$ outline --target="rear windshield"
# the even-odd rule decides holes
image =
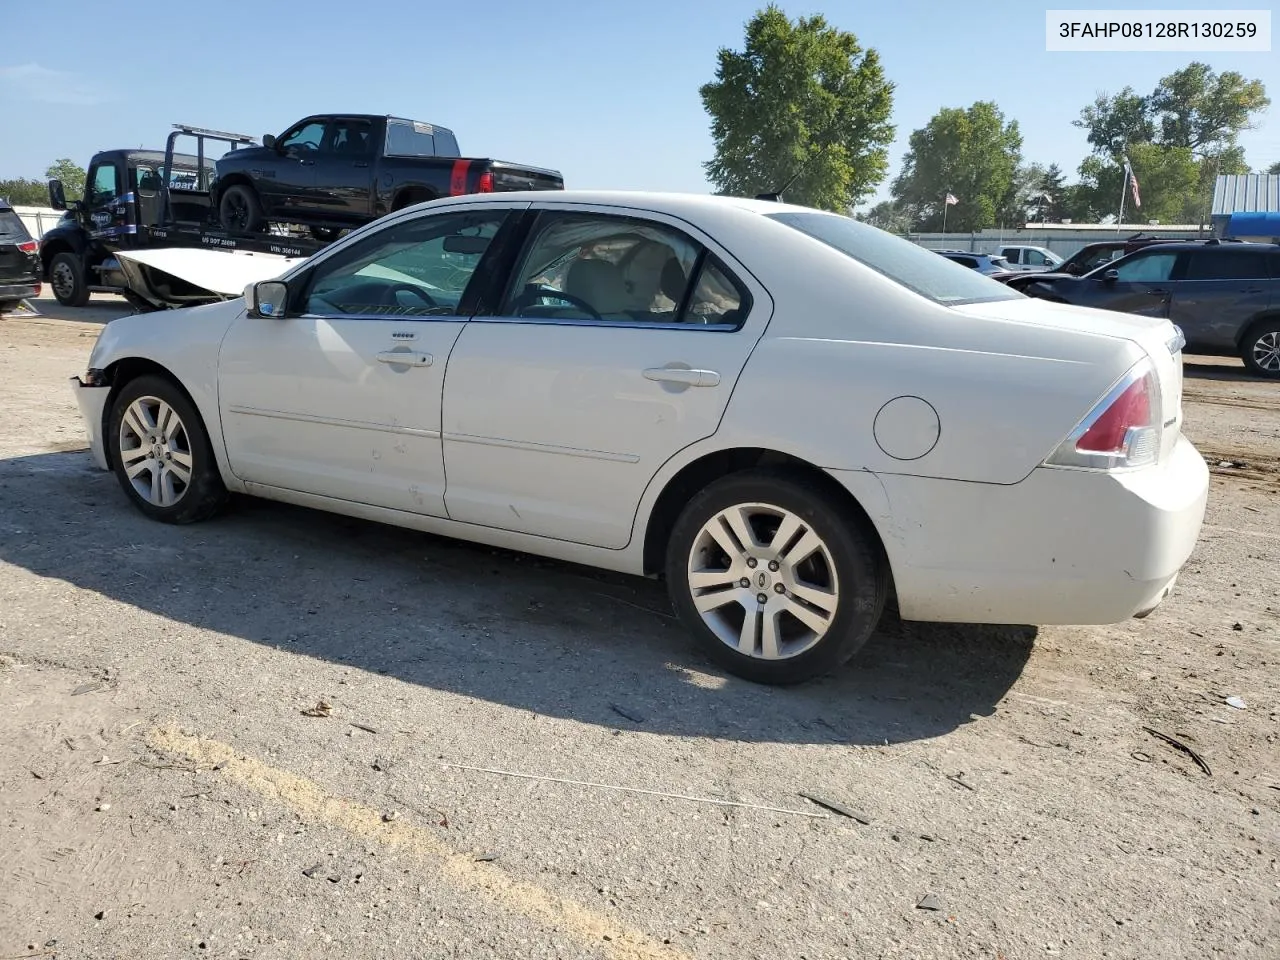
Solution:
[[[388,156],[423,157],[437,156],[455,158],[459,156],[458,145],[452,132],[445,128],[426,123],[389,119],[387,125],[386,140],[384,154]]]
[[[2,209],[0,213],[0,239],[11,241],[26,241],[31,239],[25,225],[14,211],[10,209]]]
[[[1022,294],[984,275],[914,243],[848,217],[828,213],[786,212],[768,216],[832,247],[912,291],[941,304],[948,305],[1021,298]]]

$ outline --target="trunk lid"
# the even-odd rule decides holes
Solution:
[[[1155,368],[1160,391],[1161,461],[1170,454],[1181,431],[1183,420],[1183,338],[1180,330],[1166,318],[1141,315],[1061,304],[1029,297],[960,305],[949,308],[969,316],[1028,323],[1087,334],[1128,340],[1137,344],[1148,354]]]

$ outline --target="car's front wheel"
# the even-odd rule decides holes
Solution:
[[[1280,320],[1272,320],[1263,323],[1249,331],[1242,344],[1241,356],[1247,368],[1254,374],[1270,378],[1280,378]]]
[[[869,639],[881,617],[888,589],[887,566],[875,535],[853,508],[804,476],[766,470],[753,470],[728,476],[704,488],[689,502],[676,522],[668,544],[666,575],[669,593],[679,618],[710,657],[731,672],[754,682],[783,684],[804,681],[832,671],[848,661]]]
[[[128,382],[115,397],[108,421],[106,441],[109,446],[113,470],[126,494],[146,516],[162,522],[180,524],[200,521],[214,514],[228,499],[204,425],[192,402],[170,381],[160,376],[147,375]]]

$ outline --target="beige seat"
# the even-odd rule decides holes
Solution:
[[[577,260],[570,268],[565,279],[564,292],[588,304],[601,316],[623,314],[627,309],[631,300],[621,271],[614,263],[599,259]]]

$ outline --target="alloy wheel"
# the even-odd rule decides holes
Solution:
[[[1258,367],[1270,373],[1280,373],[1280,331],[1271,331],[1258,338],[1252,346],[1252,353],[1254,361]]]
[[[744,503],[721,510],[705,523],[694,539],[687,566],[688,585],[693,603],[706,626],[725,644],[743,655],[766,660],[788,659],[806,652],[825,637],[839,608],[839,586],[835,564],[828,545],[803,519],[784,508],[764,503]]]
[[[156,507],[170,507],[180,501],[190,487],[193,467],[193,459],[189,437],[180,417],[167,402],[152,396],[143,396],[130,404],[121,420],[118,441],[119,456],[126,475],[133,488],[144,501]]]

